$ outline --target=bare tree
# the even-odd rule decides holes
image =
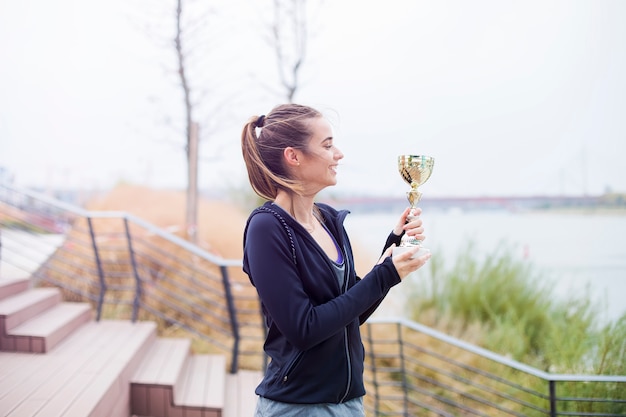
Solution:
[[[184,135],[184,149],[187,169],[186,171],[187,181],[185,217],[185,231],[187,239],[197,244],[198,206],[198,173],[200,158],[200,144],[212,139],[217,128],[218,114],[222,109],[227,108],[228,96],[218,94],[215,84],[224,83],[212,70],[225,67],[225,62],[217,63],[214,53],[220,48],[226,49],[224,38],[215,35],[223,34],[227,24],[226,19],[219,19],[214,5],[200,0],[177,0],[173,3],[154,3],[150,0],[136,0],[142,3],[141,12],[134,20],[150,22],[143,29],[150,38],[162,49],[173,55],[175,61],[168,60],[162,63],[166,74],[176,84],[176,93],[181,95],[182,117],[172,115],[171,99],[164,106],[166,113],[164,119],[170,130],[160,142],[167,142],[177,148],[181,147],[180,138]],[[205,158],[204,162],[214,162],[219,152],[212,152],[211,158]],[[171,135],[172,129],[176,135]]]
[[[287,101],[292,103],[300,85],[300,72],[306,56],[308,37],[307,14],[307,0],[274,0],[274,20],[271,29],[273,46],[276,56],[280,82],[285,91]]]
[[[198,123],[194,121],[193,114],[194,108],[192,102],[190,85],[186,69],[186,61],[183,47],[182,24],[183,0],[177,0],[176,17],[176,29],[174,41],[178,66],[178,73],[183,92],[185,115],[186,144],[185,148],[186,152],[188,172],[186,208],[186,228],[187,238],[193,242],[197,242],[197,230],[198,184],[197,180],[198,170],[198,132],[199,128]]]

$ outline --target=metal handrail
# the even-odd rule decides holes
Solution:
[[[367,401],[366,406],[374,415],[419,415],[536,416],[623,416],[626,412],[626,376],[556,374],[543,371],[404,318],[393,317],[389,318],[370,318],[366,324],[364,343],[368,352],[366,363],[367,383],[373,390],[373,397]],[[423,341],[425,336],[429,339],[428,346],[439,346],[446,351],[441,353],[435,348],[423,346],[411,339]],[[604,392],[604,396],[587,395],[591,388]],[[480,360],[481,366],[471,364],[473,360]],[[569,388],[575,392],[570,395],[564,394]],[[556,386],[561,387],[560,396]],[[396,404],[395,409],[388,404]]]
[[[196,255],[204,258],[208,261],[217,265],[226,267],[233,266],[242,266],[242,259],[226,259],[212,254],[195,245],[140,218],[130,213],[122,211],[90,211],[74,205],[55,199],[34,191],[23,189],[7,184],[0,184],[0,188],[3,188],[12,192],[21,194],[28,197],[42,202],[50,206],[73,214],[79,217],[96,219],[97,218],[106,218],[113,219],[118,218],[125,219],[147,230],[151,233],[163,238],[183,248]]]
[[[430,336],[448,344],[491,360],[511,368],[548,381],[563,382],[567,381],[574,382],[626,382],[626,376],[592,375],[556,374],[549,373],[519,362],[494,352],[469,343],[441,332],[435,329],[401,317],[389,317],[385,318],[369,318],[368,324],[399,324],[405,327]]]
[[[65,243],[73,246],[74,251],[62,251],[63,247],[51,249],[55,254],[44,262],[36,271],[31,271],[36,279],[62,287],[76,297],[93,301],[97,320],[101,320],[103,307],[107,304],[127,304],[131,306],[130,320],[137,320],[140,310],[163,321],[191,332],[219,347],[223,345],[222,336],[217,340],[210,339],[202,328],[214,326],[212,331],[232,338],[232,345],[229,349],[231,358],[231,372],[236,372],[239,365],[240,348],[242,336],[237,315],[244,309],[235,307],[238,302],[233,294],[231,278],[228,272],[229,267],[241,269],[242,263],[241,259],[225,259],[215,255],[132,214],[120,211],[89,211],[34,191],[21,189],[8,184],[0,184],[0,202],[5,204],[5,217],[9,217],[9,207],[14,217],[10,221],[16,231],[31,220],[36,219],[35,224],[43,224],[41,232],[53,232],[64,237]],[[215,304],[199,305],[187,305],[186,297],[202,296],[200,288],[215,292],[217,284],[223,289],[213,296],[225,300],[227,307],[222,318],[222,308],[206,307]],[[13,258],[19,257],[40,233],[29,233],[22,241],[13,240],[17,248]],[[120,222],[119,233],[98,230],[98,222]],[[211,272],[202,270],[199,264],[212,265],[218,269],[219,280],[213,280]],[[55,223],[56,218],[68,219],[69,228],[48,226]],[[156,266],[149,273],[138,261],[138,257]],[[106,300],[114,292],[131,295],[118,300]],[[180,280],[174,283],[171,277],[176,274],[187,277],[196,275],[195,279]],[[186,286],[195,281],[194,289],[177,288],[181,296],[167,288]],[[197,311],[204,311],[206,316],[213,316],[214,323],[204,322]],[[64,273],[72,274],[72,280],[61,280],[56,277]],[[107,254],[115,259],[114,263],[102,259]],[[222,330],[222,322],[229,323],[229,331]],[[177,317],[192,317],[196,324],[190,325],[189,320]],[[145,287],[153,290],[149,297],[145,296]],[[174,317],[163,314],[162,309],[168,309]],[[171,265],[177,265],[186,271],[176,271]],[[119,282],[133,281],[131,286]],[[158,300],[161,307],[152,305]],[[261,357],[258,353],[243,352]],[[171,250],[162,251],[165,245]],[[85,289],[85,283],[90,280],[89,286]],[[172,255],[179,250],[182,255]],[[153,278],[155,273],[164,275]],[[5,225],[4,229],[11,230],[10,226]],[[155,290],[160,285],[162,289]]]

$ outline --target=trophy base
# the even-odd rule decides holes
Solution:
[[[408,250],[412,250],[416,246],[400,246],[393,248],[392,255],[392,257],[405,252]],[[427,248],[420,246],[419,249],[411,258],[412,259],[416,257],[420,257],[430,252],[431,251]]]

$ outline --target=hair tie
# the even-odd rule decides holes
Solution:
[[[264,123],[265,115],[261,115],[257,120],[256,123],[256,127],[261,128],[263,127]]]

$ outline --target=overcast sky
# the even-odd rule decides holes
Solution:
[[[433,175],[420,191],[434,196],[473,195],[599,194],[607,190],[626,192],[626,0],[506,1],[338,0],[324,2],[311,13],[309,48],[296,101],[317,107],[334,120],[336,143],[346,155],[335,191],[401,195],[408,189],[397,172],[396,159],[399,154],[429,154],[436,159]],[[186,179],[181,122],[183,108],[172,46],[175,1],[121,0],[0,0],[0,166],[11,172],[20,186],[107,188],[121,180],[158,187],[185,187]],[[200,16],[206,3],[213,5],[195,39],[190,64],[193,87],[202,94],[196,114],[202,129],[200,184],[201,188],[227,188],[247,185],[239,144],[241,126],[250,116],[266,113],[284,99],[267,87],[278,88],[274,53],[265,40],[272,2],[268,0],[222,0],[210,2],[190,2]]]

